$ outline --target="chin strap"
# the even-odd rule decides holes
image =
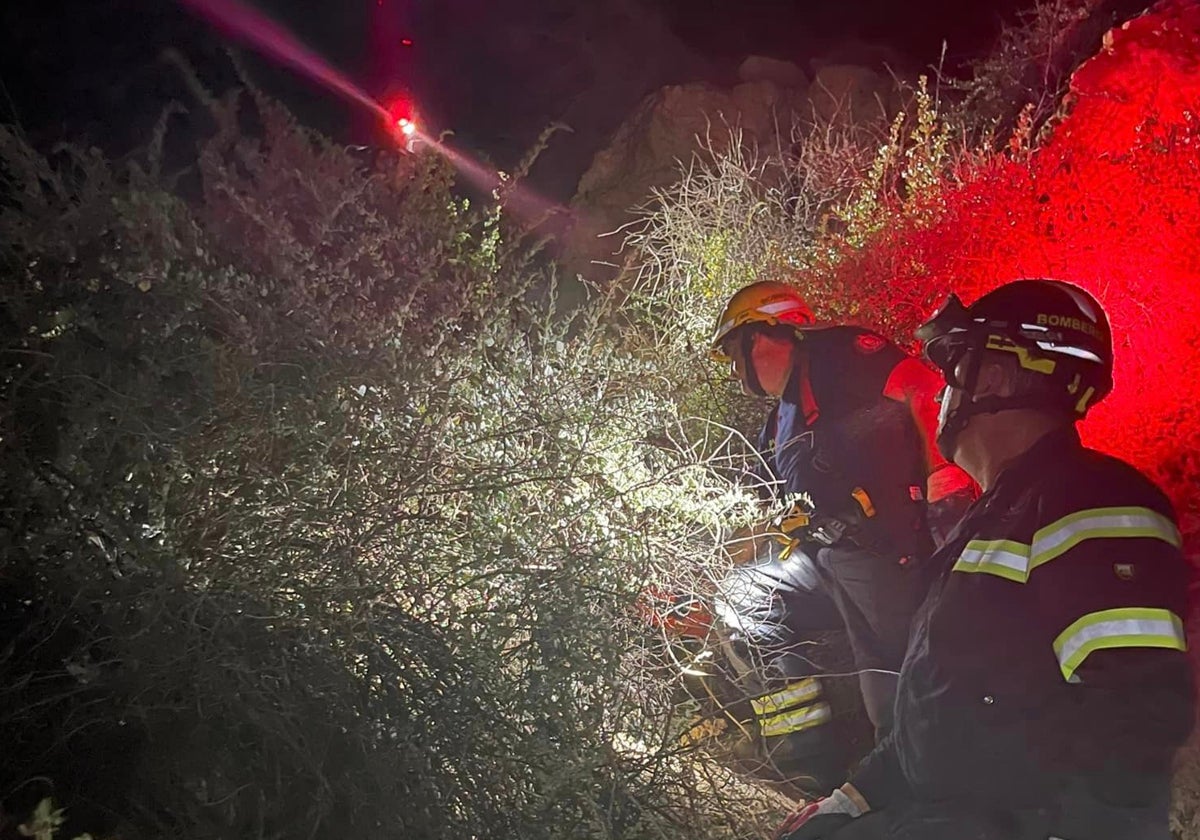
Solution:
[[[977,384],[983,356],[982,347],[975,347],[970,352],[970,366],[964,378],[964,388],[951,388],[965,394],[967,399],[948,412],[941,421],[936,443],[939,451],[948,461],[952,461],[957,437],[966,426],[970,419],[976,415],[993,414],[1008,410],[1023,409],[1061,409],[1065,406],[1051,394],[1021,394],[1007,397],[994,395],[977,398],[972,396]],[[951,395],[947,394],[942,399],[949,399]]]
[[[942,424],[936,442],[939,452],[949,461],[953,462],[954,446],[957,437],[966,426],[971,418],[977,415],[994,414],[1009,410],[1022,409],[1043,409],[1062,410],[1064,406],[1061,400],[1055,400],[1051,394],[1025,394],[1006,397],[988,396],[961,403],[947,414]]]
[[[947,411],[943,404],[936,440],[936,445],[941,455],[948,461],[954,462],[955,441],[973,414],[983,412],[971,410],[967,407],[976,403],[960,401],[959,405]],[[967,349],[970,364],[963,381],[963,388],[955,388],[949,386],[950,372],[943,371],[948,387],[941,397],[945,402],[951,399],[951,390],[959,390],[969,399],[976,386],[982,359],[981,347],[975,346]]]

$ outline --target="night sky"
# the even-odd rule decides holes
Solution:
[[[263,0],[258,4],[376,95],[400,89],[412,91],[432,126],[454,130],[458,142],[504,166],[520,155],[548,122],[561,119],[577,128],[550,163],[559,167],[558,191],[568,190],[586,162],[642,97],[665,84],[699,81],[733,85],[739,61],[751,53],[789,59],[809,70],[818,62],[888,63],[910,73],[939,60],[943,41],[949,41],[947,66],[953,71],[991,46],[1002,23],[1032,5],[1032,0],[643,0],[277,0]],[[161,60],[163,49],[174,46],[197,66],[208,85],[218,92],[237,83],[224,52],[227,41],[169,0],[3,0],[0,4],[0,119],[17,122],[43,147],[64,139],[86,141],[118,156],[142,143],[162,107],[172,99],[193,104],[176,71]],[[252,78],[287,103],[304,122],[345,142],[382,142],[370,119],[309,83],[262,60],[247,58]],[[204,131],[183,117],[181,130]]]

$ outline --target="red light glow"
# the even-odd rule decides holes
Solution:
[[[1185,533],[1200,536],[1200,375],[1200,73],[1200,3],[1169,0],[1110,34],[1101,53],[1081,66],[1071,81],[1071,110],[1040,149],[1030,155],[1000,158],[931,200],[929,211],[881,231],[866,247],[848,254],[837,270],[834,289],[879,288],[883,293],[861,303],[858,314],[865,322],[883,324],[903,336],[952,289],[969,301],[1011,278],[1043,276],[1072,281],[1095,293],[1111,315],[1116,345],[1115,391],[1085,421],[1081,430],[1089,445],[1112,452],[1151,472],[1172,496],[1182,516]],[[813,285],[828,288],[828,278],[814,278]]]
[[[415,120],[414,108],[411,100],[405,97],[394,97],[386,101],[386,109],[393,123],[397,125],[410,123]]]
[[[389,116],[388,126],[399,144],[408,148],[418,131],[417,117],[410,98],[399,96],[388,100],[387,109]]]

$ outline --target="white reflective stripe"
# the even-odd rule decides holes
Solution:
[[[973,540],[968,542],[953,567],[952,571],[972,573],[987,573],[1020,583],[1026,582],[1029,573],[1031,549],[1030,545],[1008,540]]]
[[[756,715],[760,717],[772,715],[814,699],[821,695],[821,687],[816,679],[808,678],[789,685],[783,689],[751,700],[751,705]]]
[[[1044,351],[1057,353],[1071,356],[1099,363],[1102,361],[1098,355],[1090,351],[1068,345],[1062,345],[1051,342],[1037,341],[1038,347]]]
[[[804,308],[800,301],[792,300],[779,301],[781,302],[762,304],[755,309],[764,314],[771,315],[775,315],[794,310]]]
[[[1082,510],[1064,517],[1038,530],[1033,537],[1031,569],[1063,554],[1085,540],[1097,538],[1150,538],[1162,540],[1176,547],[1181,545],[1179,531],[1171,520],[1156,511],[1143,507],[1109,507]]]
[[[762,721],[760,725],[761,736],[772,737],[800,731],[828,722],[832,717],[830,706],[826,703],[822,702],[810,706],[792,710]]]
[[[1070,680],[1076,670],[1092,651],[1109,648],[1142,647],[1165,648],[1183,651],[1188,649],[1181,619],[1169,610],[1158,608],[1116,608],[1088,614],[1071,624],[1054,640],[1053,647],[1065,680]]]

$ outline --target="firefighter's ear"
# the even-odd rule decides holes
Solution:
[[[1011,396],[1015,389],[1015,373],[1005,359],[999,357],[991,353],[985,353],[980,363],[973,394],[976,398],[986,396]]]

